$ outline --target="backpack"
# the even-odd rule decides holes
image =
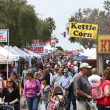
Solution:
[[[96,81],[92,86],[92,97],[97,100],[99,100],[105,97],[105,95],[103,91],[102,90],[102,85],[101,87],[102,82],[98,81],[100,82]]]

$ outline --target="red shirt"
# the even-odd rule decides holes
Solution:
[[[68,66],[71,67],[71,65],[75,66],[75,64],[73,63]]]
[[[97,103],[105,105],[110,105],[110,96],[108,97],[106,96],[102,99],[97,101]],[[104,93],[104,88],[106,85],[110,85],[110,81],[106,80],[107,81],[102,82],[102,90]]]

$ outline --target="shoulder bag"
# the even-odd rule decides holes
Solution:
[[[36,89],[37,97],[41,97],[41,94],[39,88],[37,84],[37,80],[35,80],[36,82]]]

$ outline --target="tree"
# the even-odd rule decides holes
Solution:
[[[55,47],[59,49],[57,50],[63,50],[63,48],[59,46]]]
[[[110,1],[106,0],[108,1],[104,1],[104,6],[105,10],[107,10],[109,14],[110,10]]]
[[[38,18],[36,14],[33,6],[27,4],[26,0],[0,0],[0,28],[3,29],[9,29],[10,39],[10,45],[15,46],[21,47],[25,47],[27,43],[30,44],[31,44],[32,40],[39,39],[45,42],[51,39],[51,35],[53,31],[56,27],[53,18],[50,18],[50,17],[44,20],[44,21]]]
[[[15,45],[19,47],[24,47],[26,45],[26,41],[30,42],[31,40],[35,38],[36,34],[37,17],[36,16],[35,12],[32,6],[26,4],[26,0],[0,0],[0,6],[2,10],[1,11],[0,17],[2,18],[0,22],[0,28],[7,28],[9,29],[10,39],[10,45],[15,46]]]
[[[49,40],[51,40],[52,35],[51,37],[51,35],[53,31],[54,29],[55,31],[56,25],[55,27],[55,22],[52,18],[48,17],[50,18],[47,18],[44,20],[39,19],[38,26],[38,39],[43,40],[41,41],[45,42]]]
[[[98,24],[99,29],[98,30],[98,34],[110,34],[110,18],[108,14],[109,13],[107,13],[104,11],[99,11],[99,9],[92,9],[86,8],[88,9],[82,9],[84,10],[79,9],[78,12],[76,12],[73,16],[69,18],[69,22],[78,22],[85,23]],[[72,42],[76,42],[74,41],[80,42],[80,44],[81,44],[86,48],[91,48],[95,45],[93,44],[96,44],[96,40],[92,39],[84,39],[86,38],[82,39],[84,38],[81,39],[73,37],[71,37],[68,39]],[[69,31],[69,27],[67,27],[68,32]]]
[[[48,28],[50,33],[52,34],[53,30],[55,30],[56,26],[55,25],[55,20],[54,22],[53,18],[49,17],[48,19],[47,17],[45,21],[48,23]]]

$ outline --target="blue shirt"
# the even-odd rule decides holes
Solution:
[[[67,87],[71,82],[72,78],[72,76],[71,75],[67,75],[67,77],[65,77],[64,74],[61,78],[59,83],[60,83],[63,88]]]
[[[78,73],[78,67],[76,66],[74,66],[75,73]]]

